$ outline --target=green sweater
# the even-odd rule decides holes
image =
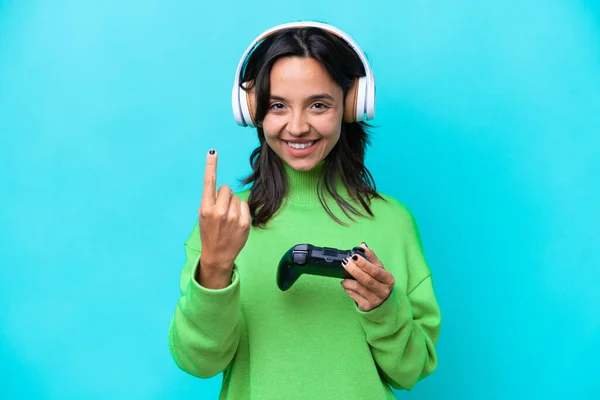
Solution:
[[[221,400],[285,400],[289,399],[364,400],[395,399],[392,388],[409,390],[421,379],[433,372],[437,364],[435,345],[439,334],[441,319],[433,288],[431,273],[426,261],[415,221],[406,207],[392,197],[381,194],[387,201],[373,200],[371,204],[375,217],[360,217],[354,223],[346,217],[332,199],[327,199],[336,215],[351,225],[343,226],[334,221],[322,207],[316,193],[317,169],[307,172],[298,172],[286,166],[289,185],[287,200],[265,229],[252,227],[247,243],[235,261],[231,285],[223,289],[211,290],[200,286],[194,279],[201,249],[197,222],[185,244],[186,260],[180,279],[181,296],[177,304],[169,332],[169,345],[172,356],[179,368],[197,377],[208,378],[223,372]],[[282,255],[294,245],[302,243],[347,249],[357,246],[365,241],[395,278],[395,286],[389,298],[375,309],[364,313],[344,291],[339,279],[303,274],[287,292],[280,291],[276,284],[276,269]],[[247,199],[249,190],[237,194],[243,200]]]

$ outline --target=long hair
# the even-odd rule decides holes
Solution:
[[[344,98],[355,78],[365,75],[364,67],[358,55],[340,38],[322,29],[311,27],[290,28],[276,32],[268,37],[251,53],[246,62],[241,82],[252,82],[248,87],[241,86],[242,90],[255,90],[256,100],[256,109],[255,118],[260,145],[251,153],[250,162],[253,172],[240,182],[245,185],[252,183],[248,200],[253,226],[264,227],[279,209],[288,189],[287,177],[282,162],[266,141],[261,124],[268,110],[270,91],[270,72],[275,62],[282,57],[310,57],[320,62],[334,80],[343,90]],[[321,203],[325,210],[337,223],[344,224],[340,219],[336,217],[325,200],[325,192],[329,193],[347,217],[353,220],[352,215],[361,216],[365,212],[372,216],[370,202],[372,198],[383,198],[377,193],[374,179],[364,164],[365,149],[370,142],[366,123],[343,123],[339,139],[335,146],[325,158],[316,190]],[[341,181],[352,202],[347,201],[338,194],[337,181]],[[360,204],[358,208],[353,202]]]

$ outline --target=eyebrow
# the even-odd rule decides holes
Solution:
[[[331,95],[324,93],[320,94],[317,94],[313,95],[308,98],[308,101],[312,101],[326,99],[326,100],[335,101],[335,100]],[[284,97],[275,95],[273,95],[269,97],[271,98],[269,99],[279,101],[284,101],[285,99]]]

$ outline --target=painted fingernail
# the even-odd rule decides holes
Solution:
[[[344,265],[344,266],[348,264],[348,261],[349,260],[345,259],[341,261],[342,265]]]
[[[368,248],[368,244],[367,246],[366,242],[361,242],[365,245],[364,246]]]
[[[214,155],[215,154],[215,150],[213,149],[212,148],[209,152],[209,154]]]
[[[353,255],[352,258],[355,262],[356,261],[358,260],[358,256],[357,255]]]

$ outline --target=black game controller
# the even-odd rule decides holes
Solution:
[[[346,279],[354,279],[345,269],[341,264],[341,261],[356,254],[360,255],[366,259],[363,248],[359,247],[355,247],[351,250],[341,250],[333,248],[323,247],[317,247],[310,244],[298,244],[293,247],[284,254],[279,264],[277,274],[277,284],[280,290],[285,291],[291,287],[302,274],[306,274],[324,276]]]

